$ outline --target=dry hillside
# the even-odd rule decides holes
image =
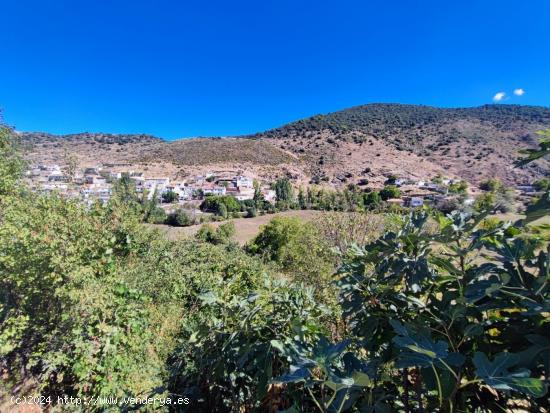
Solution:
[[[527,182],[550,173],[550,160],[541,160],[524,169],[516,169],[511,166],[519,148],[534,147],[537,141],[536,130],[550,128],[550,108],[512,105],[488,105],[480,107],[451,109],[412,105],[384,104],[372,104],[352,108],[326,115],[319,115],[251,136],[235,138],[200,138],[166,141],[147,135],[120,135],[93,133],[58,136],[41,133],[21,133],[22,140],[27,148],[27,156],[32,163],[64,163],[68,156],[76,156],[82,167],[103,163],[122,170],[132,169],[145,171],[150,175],[164,175],[181,178],[206,171],[231,172],[244,172],[260,178],[271,179],[277,176],[287,175],[300,182],[316,182],[337,185],[366,179],[374,185],[380,185],[388,174],[420,178],[430,178],[438,174],[466,179],[474,183],[488,177],[497,177],[509,183]]]
[[[549,173],[550,164],[548,160],[541,161],[524,170],[513,168],[512,163],[517,157],[518,148],[536,146],[538,137],[535,131],[550,127],[550,108],[512,105],[488,105],[480,107],[452,109],[413,105],[385,104],[372,104],[352,108],[326,115],[320,115],[298,121],[255,136],[277,144],[281,148],[296,154],[307,163],[310,175],[331,180],[344,174],[374,178],[389,172],[402,175],[419,177],[436,172],[464,178],[472,182],[477,182],[488,177],[497,177],[510,183],[527,181]]]

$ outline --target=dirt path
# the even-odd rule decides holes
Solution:
[[[323,213],[321,211],[305,210],[293,210],[272,214],[268,214],[252,218],[239,218],[226,221],[210,223],[215,227],[230,221],[234,223],[236,231],[236,240],[239,244],[243,245],[254,237],[259,232],[260,226],[267,224],[272,218],[279,216],[297,217],[305,221],[309,221]],[[154,225],[154,228],[157,228],[164,232],[169,239],[176,240],[188,236],[192,236],[200,229],[201,225],[195,225],[187,227],[173,227],[165,225]]]

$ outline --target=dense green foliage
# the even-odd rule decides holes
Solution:
[[[162,201],[166,203],[172,203],[176,202],[179,198],[177,194],[173,191],[168,191],[163,194],[162,195]]]
[[[158,206],[137,199],[128,179],[120,181],[110,204],[86,207],[76,201],[31,193],[18,184],[22,167],[8,129],[0,137],[0,367],[3,377],[0,393],[32,392],[51,396],[187,396],[192,404],[182,407],[127,405],[109,406],[110,411],[140,410],[211,412],[393,412],[421,412],[510,411],[518,406],[532,412],[549,410],[548,392],[550,361],[550,261],[547,236],[532,225],[550,213],[550,193],[528,206],[525,219],[506,224],[482,211],[471,214],[457,211],[445,216],[424,211],[403,215],[333,212],[310,224],[287,218],[274,218],[244,250],[231,240],[235,230],[231,223],[216,227],[205,225],[194,238],[173,242],[142,225],[145,214],[153,217]],[[106,411],[107,406],[71,406],[68,411]],[[304,203],[314,194],[302,193]],[[213,203],[229,209],[224,200]]]
[[[380,191],[379,195],[382,200],[387,200],[393,198],[399,198],[401,194],[400,190],[395,186],[393,185],[387,185]]]
[[[276,191],[276,198],[277,204],[283,208],[287,208],[292,205],[293,205],[294,201],[294,193],[292,185],[288,178],[281,178],[276,181],[272,184],[272,188]]]
[[[235,234],[235,227],[232,221],[221,225],[216,228],[210,224],[204,224],[195,235],[196,239],[209,243],[216,245],[221,244],[227,244],[231,243],[233,238]]]
[[[24,164],[17,154],[17,144],[14,138],[11,138],[11,131],[0,123],[0,198],[13,192],[16,188],[16,184],[19,179],[23,169]]]
[[[492,192],[500,191],[503,187],[503,185],[501,181],[497,179],[487,179],[489,180],[482,181],[479,186],[481,190]]]
[[[220,196],[212,195],[208,195],[200,205],[201,210],[205,211],[212,212],[220,216],[227,218],[228,214],[241,211],[241,207],[240,203],[232,196],[228,195]]]
[[[448,190],[452,193],[465,194],[467,193],[468,185],[466,181],[458,181],[460,182],[456,182],[449,185]]]
[[[113,187],[113,196],[111,200],[111,205],[122,207],[127,207],[134,213],[138,215],[143,222],[158,224],[165,223],[167,218],[166,213],[158,204],[157,192],[150,194],[147,191],[140,195],[136,191],[135,184],[128,174],[123,174],[120,179],[115,181]]]
[[[83,206],[54,197],[18,198],[3,201],[0,235],[0,267],[2,298],[2,333],[0,337],[0,353],[12,368],[20,367],[24,372],[37,378],[42,383],[45,392],[55,392],[66,383],[73,383],[71,394],[103,395],[141,392],[154,384],[158,384],[158,365],[153,361],[148,363],[147,345],[152,339],[149,321],[143,308],[147,299],[124,280],[122,260],[146,247],[147,236],[138,229],[139,221],[134,218],[123,217],[120,211],[112,212],[100,207],[87,211]],[[147,382],[138,380],[144,369],[148,370]]]
[[[174,226],[189,226],[194,224],[195,220],[190,216],[189,212],[182,208],[178,208],[172,213],[167,216],[166,220],[166,224]]]
[[[385,200],[395,197],[399,197],[401,193],[398,188],[392,185],[386,187],[381,191],[367,189],[362,190],[358,185],[350,184],[343,189],[339,189],[335,190],[316,186],[309,186],[306,191],[302,188],[299,189],[296,203],[289,204],[293,208],[318,210],[325,211],[340,211],[345,212],[368,211],[383,211],[391,208]],[[383,201],[381,196],[383,194],[385,198]],[[279,202],[277,206],[282,206]]]
[[[380,193],[376,191],[372,191],[364,194],[363,201],[364,204],[366,208],[371,209],[375,208],[376,207],[380,204],[382,199],[381,198]]]
[[[334,271],[334,257],[329,245],[319,233],[316,227],[310,223],[303,223],[298,218],[276,217],[263,227],[258,235],[246,248],[251,254],[260,255],[265,259],[277,263],[283,271],[291,274],[305,283],[320,285],[328,279]]]

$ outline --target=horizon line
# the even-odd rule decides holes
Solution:
[[[203,135],[185,136],[170,138],[166,138],[143,132],[116,132],[94,131],[82,131],[66,133],[55,133],[44,130],[36,130],[32,131],[26,130],[18,130],[12,127],[13,131],[18,134],[38,134],[36,133],[46,134],[55,137],[63,137],[87,134],[93,134],[114,135],[118,136],[127,135],[143,135],[158,139],[165,141],[173,141],[185,139],[216,139],[239,138],[251,137],[257,134],[265,133],[271,130],[277,129],[296,122],[318,116],[325,116],[336,113],[366,106],[382,105],[395,106],[412,106],[447,110],[472,109],[486,107],[506,106],[510,107],[514,106],[519,107],[528,107],[550,109],[550,106],[540,105],[529,105],[514,103],[496,102],[470,106],[437,106],[425,104],[404,103],[394,102],[371,102],[347,107],[324,113],[317,113],[301,118],[288,121],[278,126],[255,132],[230,135]],[[0,120],[2,119],[1,114],[1,107],[0,110]]]

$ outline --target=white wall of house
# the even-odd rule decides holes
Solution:
[[[217,195],[222,196],[226,194],[226,188],[222,186],[218,186],[220,187],[208,188],[203,189],[203,193],[206,195]]]
[[[236,186],[239,188],[253,188],[253,179],[248,177],[242,176],[239,176],[235,177]]]

